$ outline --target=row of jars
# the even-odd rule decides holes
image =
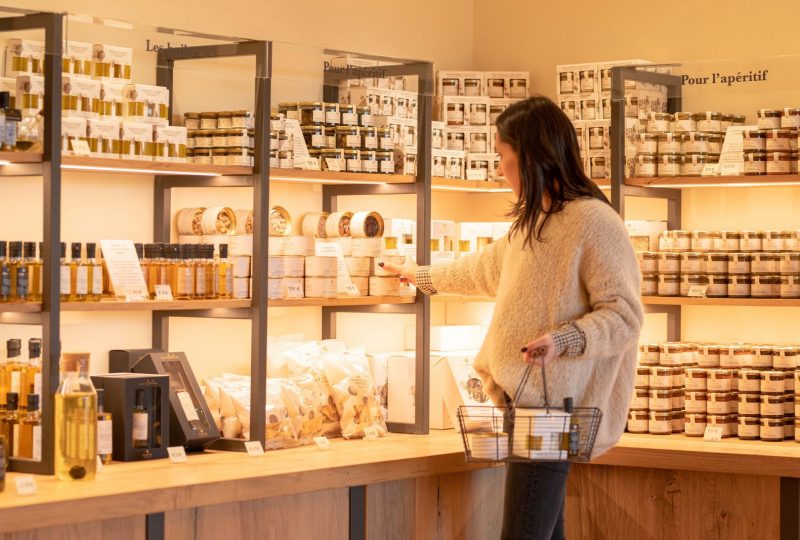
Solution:
[[[689,176],[701,176],[705,169],[706,165],[719,163],[720,153],[690,153],[685,154],[675,153],[661,153],[659,154],[637,154],[634,169],[635,177],[644,178]]]
[[[254,129],[240,128],[234,128],[230,129],[198,130],[187,130],[187,148],[208,149],[219,147],[254,147],[255,133]]]
[[[658,241],[659,251],[682,252],[706,252],[711,251],[734,252],[771,252],[794,251],[800,252],[800,230],[736,231],[732,230],[714,231],[697,230],[693,231],[683,230],[669,230],[660,232]]]
[[[738,437],[743,440],[761,440],[767,442],[779,442],[793,439],[800,443],[800,422],[796,423],[795,416],[774,417],[740,416],[735,414],[723,415],[685,413],[684,411],[669,411],[665,412],[649,411],[629,411],[627,429],[629,433],[663,435],[683,433],[687,436],[698,437],[704,436],[707,427],[711,426],[720,428],[722,438]]]
[[[658,273],[663,274],[759,275],[768,275],[772,274],[791,275],[800,274],[800,252],[742,252],[738,253],[714,251],[710,252],[637,252],[641,273],[646,274]]]
[[[392,151],[395,145],[390,128],[385,128],[346,126],[303,125],[301,129],[308,149],[331,149],[336,148],[358,150],[377,150]],[[411,138],[405,146],[413,146],[415,133],[411,132]],[[285,133],[271,132],[271,138],[284,136]]]
[[[794,370],[800,367],[800,345],[791,345],[785,346],[757,344],[726,344],[667,342],[654,344],[643,344],[639,346],[639,367],[689,367],[737,369],[744,368],[786,370]]]
[[[698,131],[702,132],[725,133],[728,127],[745,125],[746,116],[708,111],[698,113],[686,112],[667,113],[661,112],[652,112],[648,114],[647,125],[646,129],[648,133],[667,133],[671,132],[680,133],[694,132]]]
[[[284,102],[278,104],[278,114],[287,119],[297,119],[301,126],[315,125],[320,126],[335,126],[340,125],[351,126],[370,127],[374,126],[374,118],[368,106],[358,106],[347,104],[315,102]]]
[[[800,107],[790,107],[781,109],[759,109],[757,112],[757,124],[759,129],[763,130],[785,128],[800,128]]]
[[[742,275],[682,274],[644,274],[642,278],[641,295],[648,296],[675,297],[680,296],[699,296],[711,298],[750,298],[773,299],[800,299],[800,274],[790,275],[769,274],[763,275]],[[702,293],[692,294],[692,287],[702,287]]]
[[[775,395],[794,394],[800,384],[797,380],[800,376],[800,372],[793,369],[782,370],[771,368],[756,369],[752,368],[729,369],[724,368],[677,367],[655,366],[637,366],[637,373],[635,381],[635,388],[642,391],[679,389],[694,392],[737,392]],[[630,408],[646,408],[648,396],[645,392],[637,392]]]
[[[794,417],[798,407],[794,393],[774,394],[770,395],[758,393],[727,391],[718,392],[692,391],[680,389],[635,389],[629,410],[657,412],[682,411],[692,414],[705,414],[724,415],[733,414],[764,417]]]
[[[252,147],[243,147],[238,146],[234,147],[204,148],[187,149],[187,161],[193,163],[201,165],[245,166],[250,167],[254,166],[254,151]]]
[[[635,136],[637,154],[700,154],[705,153],[720,155],[726,134],[713,132],[665,132],[663,133],[640,133]]]
[[[757,151],[745,151],[743,155],[743,173],[748,176],[769,175],[786,175],[798,173],[798,161],[799,157],[797,151],[773,151],[769,152]]]
[[[395,173],[394,153],[390,151],[355,150],[349,149],[309,149],[309,156],[318,159],[322,171],[350,172],[357,172],[391,174]],[[292,169],[295,165],[292,152],[280,151],[271,151],[270,158],[270,168]],[[331,164],[332,160],[340,165],[338,170],[333,168]]]
[[[253,122],[253,116],[251,111],[240,110],[236,111],[206,112],[198,113],[188,112],[184,114],[184,125],[189,131],[196,130],[213,130],[222,129],[245,128],[252,126]]]

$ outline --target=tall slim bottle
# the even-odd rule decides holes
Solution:
[[[113,449],[113,433],[112,414],[105,411],[104,400],[104,389],[96,389],[97,397],[97,451],[102,463],[107,464],[111,462]]]
[[[7,349],[5,362],[0,369],[0,403],[6,404],[6,394],[10,392],[19,393],[19,389],[22,382],[21,379],[20,369],[21,339],[8,339],[6,349]]]
[[[26,411],[20,414],[18,425],[19,427],[18,436],[14,438],[17,442],[17,450],[14,457],[41,461],[41,420],[39,408],[39,394],[28,394],[28,405]]]
[[[55,396],[55,471],[57,478],[64,480],[90,480],[94,478],[96,469],[97,443],[97,416],[96,393],[88,374],[89,364],[89,353],[63,353],[61,357],[61,382]]]
[[[88,271],[88,275],[89,291],[86,300],[95,302],[100,301],[103,295],[103,271],[102,262],[96,258],[96,244],[91,242],[87,242],[86,247],[86,251]]]
[[[0,303],[10,302],[11,296],[11,274],[7,259],[7,241],[0,241]]]
[[[30,302],[42,302],[43,283],[42,278],[42,260],[36,257],[36,242],[25,242],[23,246],[24,262],[27,268],[28,278],[28,292],[26,300]]]
[[[206,269],[205,252],[206,252],[205,248],[210,246],[200,245],[192,245],[193,257],[193,261],[195,277],[194,292],[194,298],[199,299],[203,299],[207,298],[208,293],[206,285],[207,283],[206,278],[207,274]]]
[[[228,261],[228,244],[219,244],[219,258],[216,263],[216,283],[217,297],[221,299],[228,299],[232,298],[233,280],[233,275],[232,270]]]
[[[32,381],[30,371],[29,359],[21,355],[21,339],[9,340],[7,345],[8,351],[8,363],[5,365],[8,370],[10,379],[9,392],[13,392],[17,394],[20,407],[24,407],[27,402],[27,396],[30,391],[30,385]]]
[[[60,298],[62,302],[68,301],[72,295],[71,268],[66,257],[66,242],[60,242],[60,265],[59,282]]]
[[[205,288],[206,294],[205,298],[210,299],[217,299],[216,280],[216,267],[214,263],[214,245],[201,245],[205,277]]]
[[[179,258],[178,269],[177,295],[174,297],[178,300],[189,300],[193,298],[194,292],[194,266],[191,257],[191,252],[190,245],[181,243],[178,247]]]
[[[70,279],[71,287],[71,293],[70,300],[75,301],[86,301],[89,290],[89,283],[88,276],[89,268],[87,263],[83,260],[82,253],[82,243],[71,243],[71,253],[72,259],[70,265],[70,269],[71,275]]]
[[[9,457],[15,457],[18,449],[18,442],[15,436],[18,434],[18,394],[15,392],[8,392],[6,396],[6,412],[0,419],[0,436],[4,437],[8,448]]]
[[[165,257],[165,262],[167,267],[168,281],[173,295],[176,299],[178,294],[179,271],[178,244],[166,244],[164,247]]]
[[[27,391],[32,392],[40,396],[42,395],[41,353],[42,349],[42,340],[39,338],[31,338],[28,343],[28,372],[26,380]],[[23,399],[23,404],[27,403]]]
[[[15,302],[22,302],[26,301],[28,294],[28,269],[22,258],[22,241],[9,242],[9,257],[8,262],[11,274],[11,296],[10,301]]]

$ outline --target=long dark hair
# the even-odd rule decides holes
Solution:
[[[507,215],[514,219],[511,230],[512,234],[520,232],[526,235],[525,242],[532,247],[534,238],[540,242],[542,229],[551,215],[561,211],[568,202],[578,198],[595,198],[610,204],[598,186],[585,175],[575,129],[566,115],[554,102],[544,96],[535,96],[511,105],[497,119],[496,124],[500,139],[511,146],[518,155],[520,182],[520,196]],[[543,210],[542,205],[545,194],[549,197],[551,204],[549,210]],[[545,217],[539,222],[542,213]]]

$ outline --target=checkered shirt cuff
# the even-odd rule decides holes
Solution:
[[[554,341],[555,350],[557,356],[578,356],[584,353],[586,342],[586,337],[583,331],[573,322],[569,322],[562,325],[559,330],[555,331],[551,335]]]
[[[432,295],[437,294],[437,291],[432,282],[430,268],[430,266],[421,266],[417,268],[415,275],[416,285],[417,289],[425,294]]]

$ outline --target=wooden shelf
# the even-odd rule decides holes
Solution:
[[[34,313],[41,312],[41,303],[23,302],[18,303],[0,303],[0,313]]]
[[[694,176],[690,177],[648,178],[628,178],[625,183],[630,186],[648,187],[681,188],[726,187],[756,187],[763,186],[800,185],[800,175],[794,174],[791,175],[725,176],[703,177]]]
[[[183,163],[107,158],[101,158],[74,156],[62,156],[62,169],[89,172],[133,174],[141,174],[217,176],[230,176],[253,175],[253,167],[209,165],[202,165],[191,163]]]
[[[385,304],[414,304],[416,300],[415,296],[362,296],[358,297],[328,298],[309,298],[287,299],[269,300],[269,306],[274,307],[335,307],[358,306],[367,306]]]
[[[757,307],[761,306],[766,307],[800,307],[800,299],[773,299],[751,298],[716,298],[672,297],[642,296],[642,303],[645,305],[676,305],[699,306],[728,306]]]
[[[511,193],[511,190],[505,182],[481,181],[453,179],[449,179],[435,176],[432,180],[432,189],[436,191],[457,191],[475,193]]]
[[[393,184],[414,183],[417,178],[413,175],[341,172],[323,171],[313,171],[297,169],[270,169],[270,182],[306,183],[327,184]]]
[[[21,163],[38,163],[42,161],[42,157],[41,153],[16,151],[0,151],[0,162],[7,162],[12,164]]]

